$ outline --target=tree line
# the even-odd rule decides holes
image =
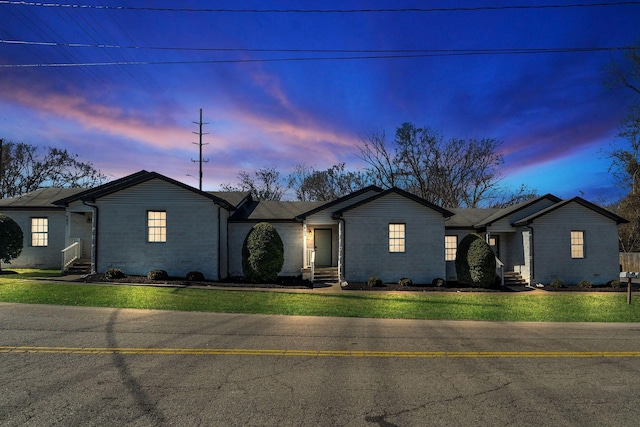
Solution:
[[[283,175],[275,166],[264,166],[251,174],[245,171],[239,172],[236,183],[224,183],[221,188],[228,191],[250,191],[254,197],[260,200],[280,200],[289,189],[299,201],[329,201],[370,185],[375,185],[385,189],[395,187],[400,188],[445,208],[470,207],[504,207],[536,196],[536,191],[524,185],[514,189],[504,186],[499,170],[504,161],[499,149],[502,143],[494,139],[472,139],[445,138],[430,127],[418,127],[411,123],[403,123],[396,131],[393,139],[388,139],[384,131],[376,131],[363,138],[356,147],[358,157],[365,165],[361,170],[348,170],[345,163],[339,163],[328,168],[318,170],[306,164],[297,164],[289,175]]]
[[[65,149],[49,147],[42,148],[21,142],[17,143],[0,139],[0,198],[15,197],[35,190],[42,187],[69,187],[86,188],[95,186],[106,182],[106,176],[94,167],[91,163],[78,160],[78,156],[70,153]]]
[[[624,252],[640,252],[640,46],[631,46],[625,52],[624,61],[617,63],[613,61],[609,64],[605,85],[613,89],[622,89],[629,96],[630,106],[625,117],[621,121],[617,135],[618,143],[605,152],[611,160],[610,170],[616,183],[620,187],[624,194],[619,200],[607,207],[630,222],[619,227],[620,250]]]

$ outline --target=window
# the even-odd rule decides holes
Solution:
[[[584,231],[571,231],[571,258],[584,258]]]
[[[389,224],[389,252],[405,252],[405,224]]]
[[[446,235],[445,238],[445,261],[455,261],[456,257],[457,247],[457,242],[458,238],[454,235]]]
[[[148,211],[148,242],[166,242],[166,211]]]
[[[38,247],[43,247],[48,246],[48,218],[31,218],[31,246]]]

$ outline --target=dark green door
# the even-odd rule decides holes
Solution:
[[[332,260],[332,229],[315,229],[314,233],[315,261],[315,265],[319,267],[327,267],[331,266]]]

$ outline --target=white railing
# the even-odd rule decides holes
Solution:
[[[73,238],[69,240],[73,242],[69,246],[62,250],[62,273],[76,260],[81,258],[82,252],[82,243],[81,239],[77,238]]]
[[[309,268],[311,267],[312,257],[314,255],[312,255],[315,251],[311,248],[307,248],[306,251],[305,261],[306,263],[305,268]]]
[[[310,268],[310,279],[312,283],[314,281],[315,269],[315,250],[313,249],[307,249],[307,268]]]
[[[496,257],[496,274],[498,274],[501,279],[501,287],[504,287],[504,264],[500,259]]]

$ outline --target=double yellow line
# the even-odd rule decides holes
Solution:
[[[569,351],[560,352],[546,351],[466,351],[462,352],[450,351],[405,352],[391,351],[343,350],[279,350],[257,349],[225,349],[193,348],[143,348],[129,347],[125,348],[97,347],[59,347],[37,346],[0,346],[0,353],[52,354],[99,355],[119,354],[124,355],[206,355],[266,356],[285,357],[355,357],[392,358],[608,358],[633,358],[640,357],[640,351],[627,352],[611,351],[597,351],[591,352]]]

